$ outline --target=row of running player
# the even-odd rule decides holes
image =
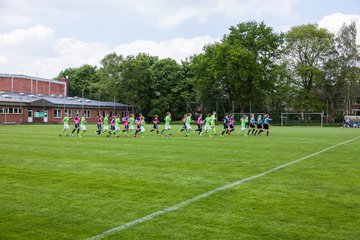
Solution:
[[[119,137],[121,132],[127,135],[132,132],[134,132],[134,138],[139,136],[142,138],[145,131],[145,117],[140,113],[136,118],[134,114],[130,114],[120,120],[120,116],[118,115],[112,117],[109,125],[109,117],[107,113],[105,116],[98,115],[97,120],[97,126],[98,130],[94,133],[99,137],[102,132],[106,132],[109,138],[112,134]],[[270,119],[268,113],[263,117],[259,114],[256,121],[254,114],[250,114],[250,123],[247,116],[243,115],[241,119],[241,130],[237,134],[244,132],[244,136],[253,135],[259,135],[265,130],[267,137],[269,133],[269,122],[273,119]],[[201,113],[195,113],[197,125],[198,128],[194,131],[200,136],[205,132],[210,138],[213,135],[217,135],[216,130],[216,114],[215,110],[212,114],[208,113],[204,121]],[[77,114],[74,119],[74,128],[71,133],[72,137],[77,130],[77,136],[81,137],[86,131],[86,123],[85,113],[83,113],[81,118],[79,114]],[[230,114],[226,113],[222,121],[224,128],[220,136],[224,136],[224,134],[230,135],[235,129],[235,125],[234,114]],[[186,138],[192,131],[191,122],[193,122],[191,113],[185,113],[183,119],[183,127],[179,132],[185,132]],[[171,121],[171,114],[169,111],[164,119],[166,125],[160,134],[162,137],[166,131],[168,137],[172,136],[170,123]],[[68,137],[70,128],[69,125],[69,119],[68,114],[66,114],[62,121],[64,125],[63,129],[59,134],[60,138],[65,132]],[[158,125],[160,121],[158,115],[153,115],[153,127],[150,132],[156,131],[158,135],[159,131]],[[124,125],[124,130],[120,130],[121,121]],[[246,125],[249,124],[249,130],[246,132]]]

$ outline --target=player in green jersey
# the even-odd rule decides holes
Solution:
[[[173,135],[170,132],[171,128],[170,124],[171,120],[171,113],[169,112],[167,112],[165,119],[164,117],[165,123],[165,128],[162,130],[161,135],[162,137],[165,130],[166,131],[168,132],[168,134],[169,137]]]
[[[59,134],[60,137],[62,137],[62,135],[66,130],[66,136],[68,136],[69,128],[70,130],[69,123],[69,118],[67,113],[66,112],[65,116],[62,121],[63,125],[63,129]]]
[[[248,136],[246,133],[246,125],[248,121],[248,117],[245,115],[243,115],[241,119],[241,128],[239,132],[236,133],[238,134],[242,132],[244,132],[244,135],[247,136]]]
[[[121,121],[119,115],[116,115],[115,120],[115,130],[114,135],[118,137],[119,137],[120,131],[120,127]]]
[[[210,118],[211,118],[211,127],[213,131],[213,134],[216,135],[217,135],[216,132],[216,124],[215,122],[217,121],[216,117],[216,113],[214,110],[213,112]]]
[[[103,120],[104,129],[103,127],[104,130],[102,131],[105,132],[109,131],[109,123],[108,114],[106,114]]]
[[[185,137],[189,136],[188,135],[192,130],[191,124],[192,120],[192,118],[191,120],[192,114],[190,113],[187,114],[185,125],[186,123]]]
[[[125,132],[125,133],[127,136],[129,132],[130,134],[130,132],[135,130],[135,121],[134,114],[130,114],[128,131]]]
[[[81,132],[80,133],[78,136],[81,137],[82,137],[82,136],[86,131],[86,124],[87,124],[85,116],[85,112],[83,112],[82,115],[80,125]]]
[[[208,137],[213,137],[209,134],[212,128],[211,125],[212,118],[211,117],[209,112],[207,115],[207,116],[204,121],[205,123],[204,132],[210,136]]]

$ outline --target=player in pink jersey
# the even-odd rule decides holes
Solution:
[[[186,122],[188,114],[186,112],[183,116],[183,120],[182,118],[183,123],[183,127],[180,131],[179,129],[179,132],[182,132],[188,129],[187,128]]]
[[[158,115],[154,115],[153,120],[153,128],[149,131],[152,132],[156,130],[157,134],[159,134],[158,126],[159,120],[158,119]]]
[[[78,114],[77,113],[74,119],[74,128],[71,134],[72,137],[74,133],[77,129],[77,135],[79,134],[80,128],[80,115]]]
[[[110,131],[108,133],[107,137],[109,137],[110,136],[113,131],[115,136],[116,131],[115,133],[115,122],[116,118],[117,117],[113,116],[110,123],[111,127],[110,126]]]
[[[103,117],[99,114],[97,117],[97,126],[98,130],[94,133],[99,136],[101,134],[103,122]]]
[[[195,114],[197,118],[197,123],[198,129],[194,130],[199,132],[199,136],[201,136],[202,132],[202,114],[197,112]]]
[[[230,133],[235,130],[234,124],[235,122],[234,118],[234,114],[231,114],[229,118],[229,124],[227,132],[228,135],[232,134]]]
[[[124,126],[124,130],[122,130],[123,133],[128,131],[129,129],[129,115],[127,115],[122,119]]]

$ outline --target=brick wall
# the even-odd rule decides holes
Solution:
[[[13,91],[12,90],[11,78],[5,77],[0,77],[0,91],[9,92]]]
[[[53,94],[66,96],[66,93],[64,92],[65,86],[63,81],[58,83],[52,82],[42,81],[35,79],[22,78],[16,77],[0,77],[0,91],[9,92],[22,92],[26,94],[38,94],[49,95]]]
[[[4,114],[0,114],[0,123],[7,122],[25,123],[29,123],[28,118],[29,109],[33,110],[32,111],[32,123],[44,123],[44,118],[35,118],[35,112],[42,112],[44,111],[43,107],[22,107],[23,110],[22,114],[9,114],[11,113]],[[63,108],[47,108],[48,115],[48,119],[47,123],[61,123],[63,118],[65,115]],[[96,123],[97,119],[98,109],[83,109],[90,111],[90,118],[86,118],[88,123]],[[76,114],[76,110],[79,110],[81,116],[82,108],[67,108],[67,110],[71,110],[72,115],[70,119],[70,123],[73,124],[73,121]],[[114,109],[101,109],[99,114],[103,115],[104,113],[114,115]],[[54,109],[59,109],[61,113],[61,118],[54,118]],[[124,117],[121,110],[115,110],[120,116],[121,118]],[[19,106],[0,106],[0,107],[13,108],[19,108]]]

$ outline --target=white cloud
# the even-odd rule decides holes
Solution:
[[[191,38],[192,39],[178,38],[157,42],[153,41],[139,40],[134,41],[134,42],[117,46],[113,49],[118,53],[124,55],[134,55],[140,52],[148,53],[151,55],[159,56],[161,58],[172,58],[178,61],[184,60],[194,54],[201,52],[204,45],[208,43],[213,43],[218,39],[215,39],[210,36],[206,35],[206,36]]]
[[[35,26],[30,28],[24,29],[17,29],[9,33],[0,34],[0,46],[13,47],[19,47],[24,44],[29,45],[29,43],[36,43],[40,42],[47,41],[53,37],[54,31],[50,28],[44,26],[38,25],[40,26]]]
[[[151,19],[154,19],[157,25],[163,27],[174,27],[190,19],[195,18],[201,23],[205,23],[211,15],[220,13],[228,17],[237,19],[242,18],[242,19],[258,17],[264,17],[269,16],[273,17],[292,18],[296,17],[293,11],[293,5],[300,0],[274,0],[270,1],[256,0],[244,0],[240,1],[236,0],[200,0],[196,1],[188,0],[178,1],[156,0],[150,0],[146,1],[138,0],[132,0],[130,5],[125,3],[130,1],[122,1],[121,3],[126,5],[127,8],[146,16]]]
[[[220,14],[225,18],[231,18],[236,20],[272,17],[283,18],[294,18],[294,5],[301,0],[273,0],[269,1],[259,0],[174,0],[170,1],[166,0],[94,0],[90,1],[82,0],[65,0],[59,1],[37,0],[0,0],[0,22],[7,22],[7,24],[22,24],[41,19],[46,19],[47,22],[56,21],[56,18],[71,19],[74,17],[81,17],[89,19],[105,12],[107,16],[112,16],[114,20],[122,20],[124,15],[137,16],[139,21],[143,21],[152,25],[170,28],[181,24],[187,21],[195,19],[199,23],[206,23],[211,16]]]
[[[350,21],[355,21],[357,25],[357,43],[360,44],[360,15],[352,15],[339,13],[335,13],[330,15],[325,16],[320,20],[317,22],[319,26],[320,27],[328,29],[328,30],[336,35],[344,23],[346,24],[350,24],[352,22]]]
[[[1,56],[0,54],[0,66],[2,64],[6,64],[8,61],[6,57],[5,56]]]
[[[0,24],[9,25],[19,25],[26,24],[31,22],[31,19],[23,15],[10,13],[2,12],[1,10],[0,15]]]
[[[54,30],[45,26],[37,26],[24,29],[18,29],[8,33],[0,34],[0,72],[9,73],[25,74],[35,76],[51,78],[56,76],[60,71],[70,67],[78,67],[84,64],[99,65],[100,60],[107,54],[115,51],[125,56],[130,55],[135,55],[140,52],[146,53],[164,58],[170,57],[176,59],[177,61],[184,60],[194,54],[201,52],[204,45],[217,40],[208,35],[189,39],[183,38],[176,38],[162,41],[136,40],[132,42],[115,46],[110,46],[106,43],[88,42],[82,41],[74,37],[56,39],[54,36]]]

